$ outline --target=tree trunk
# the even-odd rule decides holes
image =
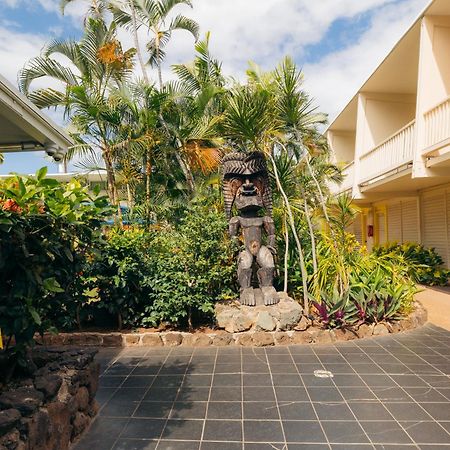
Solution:
[[[105,162],[105,167],[106,169],[108,194],[110,201],[112,205],[117,205],[117,194],[115,182],[115,177],[113,165],[112,160],[109,149],[105,148],[103,152],[103,158]]]
[[[309,207],[307,201],[304,190],[302,188],[302,194],[304,198],[304,204],[305,214],[307,222],[310,235],[312,251],[312,255],[314,274],[316,274],[318,269],[317,259],[316,248],[316,244],[313,225],[311,220]]]
[[[269,157],[272,163],[277,186],[283,198],[285,206],[287,210],[290,224],[292,230],[299,254],[299,259],[300,267],[302,275],[303,295],[303,301],[304,311],[307,316],[309,313],[309,303],[308,294],[307,277],[307,273],[303,251],[301,243],[295,226],[295,222],[289,200],[281,184],[281,183],[275,161],[272,155],[269,152]]]
[[[284,287],[283,291],[287,293],[288,287],[288,270],[289,248],[289,231],[287,221],[286,214],[284,214],[283,219],[283,223],[285,230],[285,244],[284,265]]]
[[[135,7],[134,0],[129,0],[130,7],[131,11],[132,25],[132,31],[134,43],[136,50],[138,59],[142,72],[144,81],[148,86],[149,80],[141,50],[139,41],[137,24]]]
[[[122,225],[122,215],[119,203],[116,182],[115,177],[115,173],[112,158],[109,147],[105,146],[103,150],[103,158],[105,162],[105,166],[107,174],[107,180],[108,194],[110,201],[112,205],[117,207],[117,218],[120,225]]]
[[[313,289],[317,295],[317,275],[318,269],[316,249],[316,242],[314,232],[314,230],[309,212],[309,207],[306,198],[303,193],[304,198],[304,202],[305,214],[308,226],[310,236],[311,244],[312,255],[313,269],[313,275],[312,279],[313,283]]]
[[[133,199],[131,190],[130,185],[129,183],[126,183],[127,194],[128,202],[128,207],[131,214],[133,210]]]
[[[145,165],[145,170],[146,190],[146,198],[147,206],[149,207],[151,199],[151,174],[152,168],[151,161],[149,155],[147,155]]]
[[[307,163],[308,170],[316,186],[318,191],[321,204],[327,224],[331,227],[327,210],[326,204],[322,190],[320,184],[314,174],[311,166],[309,162],[309,155],[307,155],[305,159],[306,159],[306,165]]]
[[[160,90],[162,90],[163,84],[162,73],[161,66],[161,62],[159,62],[157,67]]]
[[[178,151],[176,153],[176,158],[186,179],[189,189],[192,194],[195,190],[195,185],[193,175],[188,165],[184,160]]]
[[[155,37],[156,53],[158,78],[160,90],[162,90],[163,86],[162,72],[161,65],[162,63],[160,55],[160,45],[159,30],[156,30]]]

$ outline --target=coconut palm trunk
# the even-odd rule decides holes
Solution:
[[[134,0],[129,0],[130,8],[131,12],[132,30],[134,44],[137,54],[138,59],[142,72],[144,81],[148,86],[149,82],[148,75],[146,69],[144,60],[140,46],[136,13],[135,7]]]
[[[277,186],[282,196],[285,207],[287,211],[291,228],[297,248],[299,255],[299,260],[302,277],[303,295],[303,306],[305,314],[309,314],[309,306],[308,283],[308,277],[303,250],[296,228],[291,206],[288,198],[284,190],[279,177],[278,171],[275,160],[269,152],[269,157],[273,166],[273,168]]]
[[[130,184],[128,181],[126,184],[127,196],[128,202],[128,206],[129,208],[131,214],[133,210],[133,197],[131,189]]]
[[[311,219],[310,211],[306,196],[306,195],[303,188],[301,190],[303,198],[304,198],[304,209],[309,231],[311,242],[312,254],[312,258],[314,274],[316,274],[318,269],[317,259],[316,246],[316,242],[315,238],[313,225]]]
[[[322,209],[323,209],[324,216],[328,225],[330,225],[330,222],[327,209],[325,198],[323,194],[322,188],[315,175],[310,163],[309,159],[309,155],[307,155],[305,159],[309,173],[315,184],[317,188]]]
[[[122,224],[122,212],[120,206],[119,199],[116,182],[115,172],[110,148],[106,145],[104,145],[103,152],[103,158],[105,162],[105,167],[107,175],[107,182],[108,194],[110,201],[113,206],[117,207],[117,217],[119,224]]]

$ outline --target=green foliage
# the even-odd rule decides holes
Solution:
[[[162,322],[175,326],[192,326],[210,319],[215,301],[221,298],[234,297],[235,257],[235,250],[227,234],[227,225],[223,213],[219,213],[208,205],[200,203],[187,208],[178,224],[158,224],[145,231],[137,228],[125,230],[114,230],[109,233],[101,254],[89,266],[83,276],[84,282],[85,309],[80,312],[91,313],[96,309],[105,310],[119,317],[119,326],[123,323],[128,326],[159,326]]]
[[[150,297],[151,303],[146,307],[142,322],[153,326],[166,321],[172,324],[192,326],[194,320],[198,321],[210,317],[216,300],[228,297],[235,297],[234,287],[235,269],[235,249],[227,234],[227,225],[223,214],[211,211],[200,205],[191,207],[178,229],[172,228],[155,233],[152,243],[152,275],[150,279],[151,292]]]
[[[1,182],[0,187],[0,284],[2,288],[0,292],[0,327],[4,335],[15,339],[17,351],[22,349],[31,342],[36,332],[44,332],[57,323],[54,316],[62,317],[73,313],[72,308],[77,304],[72,300],[77,297],[78,275],[86,260],[95,250],[98,241],[102,217],[110,214],[106,198],[95,198],[88,194],[88,190],[75,180],[63,185],[54,180],[45,178],[46,168],[37,171],[36,177],[26,177],[14,176]]]
[[[350,204],[351,200],[343,196],[332,202],[328,210],[331,229],[320,234],[317,247],[318,261],[318,271],[310,277],[313,296],[313,303],[323,324],[328,327],[341,327],[399,319],[411,311],[414,295],[417,291],[414,281],[410,274],[411,267],[409,262],[403,255],[391,253],[384,254],[368,253],[356,240],[355,236],[345,231],[353,219],[355,212]]]
[[[19,262],[10,265],[25,278],[19,283],[26,292],[17,294],[26,324],[2,325],[9,333],[26,335],[51,326],[73,327],[102,310],[118,317],[119,326],[158,326],[164,321],[176,326],[191,326],[210,317],[215,299],[235,295],[236,250],[227,236],[225,218],[217,210],[213,181],[221,153],[234,149],[264,151],[268,157],[273,184],[275,218],[280,231],[278,265],[288,291],[302,297],[306,312],[310,295],[325,325],[334,326],[394,319],[410,309],[414,287],[410,276],[413,263],[404,255],[368,255],[345,229],[355,216],[350,198],[344,197],[327,206],[328,185],[343,179],[339,169],[330,163],[328,144],[319,129],[326,121],[302,86],[304,76],[288,56],[274,71],[266,72],[251,64],[246,83],[229,82],[222,73],[221,64],[209,53],[209,36],[197,43],[194,63],[173,66],[178,80],[164,84],[160,73],[166,46],[175,30],[187,30],[198,40],[198,24],[182,15],[164,22],[177,5],[191,6],[191,0],[175,0],[119,2],[92,0],[81,41],[51,42],[40,57],[32,59],[19,74],[20,89],[40,108],[62,106],[70,120],[76,145],[69,151],[69,158],[77,153],[88,160],[85,168],[106,168],[109,202],[118,205],[120,187],[126,194],[131,213],[139,224],[152,224],[149,229],[112,230],[104,243],[96,239],[102,212],[89,217],[89,204],[73,191],[60,194],[61,186],[46,197],[44,214],[39,203],[27,197],[27,182],[17,182],[18,199],[8,192],[4,197],[9,206],[0,215],[0,225],[8,237],[18,234],[7,252]],[[433,254],[421,255],[414,270],[431,284],[447,278]],[[157,68],[159,87],[150,85],[139,43],[139,28],[147,35],[148,62]],[[125,51],[118,39],[118,25],[132,32],[136,48]],[[48,76],[62,82],[63,89],[33,88],[35,81]],[[134,58],[137,54],[142,70],[143,82],[132,81]],[[209,201],[191,202],[207,184]],[[104,14],[108,8],[115,20],[106,24]],[[61,55],[70,61],[69,66],[60,62]],[[61,0],[62,9],[74,0]],[[2,235],[0,262],[5,253]],[[48,183],[40,172],[39,182]],[[428,273],[423,261],[434,270]],[[32,279],[28,287],[25,277]]]
[[[345,249],[341,243],[335,246],[329,237],[324,236],[318,247],[319,255],[319,270],[318,274],[320,290],[319,294],[314,303],[323,324],[330,327],[341,327],[366,323],[375,323],[388,320],[398,320],[411,311],[414,295],[417,291],[415,284],[409,274],[410,266],[404,258],[391,255],[378,256],[367,252],[358,246],[352,235],[346,234]],[[350,256],[341,268],[333,256],[336,252]],[[341,270],[345,270],[345,275]]]
[[[148,297],[148,260],[151,249],[150,242],[145,232],[140,228],[126,230],[114,229],[106,236],[106,241],[97,257],[87,266],[83,276],[84,285],[83,292],[87,312],[91,312],[93,306],[107,311],[111,314],[117,316],[119,329],[124,324],[135,324],[140,306]]]
[[[380,256],[390,255],[395,256],[401,255],[410,265],[410,275],[420,284],[431,286],[443,286],[447,285],[450,275],[450,271],[443,267],[443,260],[434,248],[426,248],[420,244],[412,243],[398,244],[394,243],[376,247],[373,251],[375,255]]]

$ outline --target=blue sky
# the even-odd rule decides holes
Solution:
[[[211,49],[218,58],[222,60],[225,73],[243,79],[248,60],[252,60],[267,69],[274,67],[285,54],[290,54],[305,73],[305,88],[312,94],[321,110],[333,117],[345,104],[427,4],[428,0],[193,0],[194,9],[180,11],[198,20],[203,32],[212,31]],[[77,0],[67,9],[65,17],[61,15],[58,6],[60,0],[0,0],[0,68],[0,73],[16,84],[17,71],[32,57],[38,55],[45,43],[54,38],[79,37],[88,0]],[[25,173],[33,172],[42,165],[48,165],[51,172],[57,168],[39,153],[21,155],[6,155],[4,164],[0,166],[0,174],[15,171]],[[193,56],[193,39],[182,32],[174,36],[169,48],[164,73],[166,80],[170,75],[170,64],[189,61]],[[130,37],[124,32],[122,38],[126,48],[133,46]],[[61,124],[61,118],[52,111],[51,117]],[[150,77],[154,75],[149,68]]]

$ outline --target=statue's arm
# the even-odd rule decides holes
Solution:
[[[237,240],[240,226],[240,222],[238,217],[232,217],[229,223],[229,233],[231,237],[232,238]]]
[[[275,225],[273,219],[270,217],[266,216],[264,219],[264,228],[267,235],[267,248],[275,255],[277,254],[276,241],[275,229]]]

